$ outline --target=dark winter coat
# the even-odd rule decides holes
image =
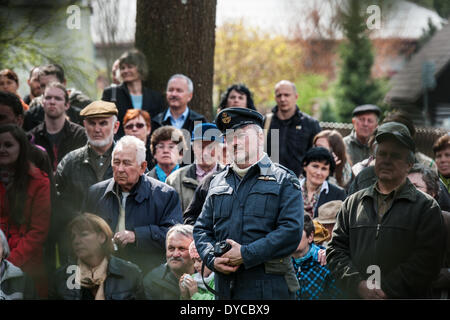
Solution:
[[[145,298],[143,289],[142,276],[140,269],[134,264],[116,257],[111,256],[108,263],[107,272],[107,276],[104,283],[104,292],[105,300],[136,300]],[[58,270],[52,278],[49,295],[49,300],[82,300],[82,288],[75,288],[75,268],[69,268],[77,265],[66,265]]]
[[[165,261],[165,237],[169,228],[178,223],[182,223],[182,216],[179,196],[173,188],[152,178],[142,175],[137,183],[130,192],[126,202],[125,213],[125,230],[134,231],[136,239],[135,244],[129,244],[124,248],[119,250],[119,256],[138,265],[144,273]],[[116,181],[112,178],[96,184],[89,188],[84,206],[84,211],[97,214],[107,222],[114,232],[118,223],[122,196],[117,193]]]
[[[445,235],[442,214],[437,202],[428,195],[417,190],[411,182],[407,179],[405,183],[396,193],[392,205],[379,222],[379,216],[376,210],[377,195],[373,185],[354,194],[345,200],[337,216],[337,222],[334,228],[332,238],[327,250],[328,267],[333,273],[341,289],[350,297],[357,298],[357,287],[360,281],[365,281],[375,272],[367,267],[374,266],[379,268],[381,274],[380,285],[388,298],[422,298],[427,297],[433,281],[439,273],[445,248]]]
[[[85,129],[81,126],[67,120],[66,120],[63,127],[61,131],[60,143],[56,148],[57,157],[55,159],[55,154],[50,141],[47,135],[47,132],[45,122],[43,122],[29,132],[29,133],[33,134],[35,143],[45,148],[48,154],[54,170],[56,170],[57,165],[67,153],[76,149],[83,147],[87,142],[87,138]]]
[[[278,106],[275,106],[272,110],[272,115],[267,138],[267,147],[268,153],[272,160],[277,161],[273,158],[274,154],[275,146],[272,146],[272,140],[271,138],[273,130],[279,130],[279,139],[278,143],[279,155],[279,163],[284,166],[293,171],[297,178],[302,172],[302,160],[307,151],[312,147],[314,136],[321,131],[321,128],[318,121],[310,116],[300,111],[298,107],[296,112],[290,119],[284,120],[280,120],[277,116]],[[266,115],[265,122],[269,120]]]

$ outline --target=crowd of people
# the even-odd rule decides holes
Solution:
[[[165,97],[144,85],[148,72],[145,56],[136,49],[124,53],[113,65],[114,84],[104,90],[101,100],[93,100],[74,88],[67,88],[63,69],[55,63],[31,68],[28,81],[30,93],[22,99],[17,92],[19,81],[16,73],[11,69],[0,70],[0,299],[53,299],[76,300],[182,299],[190,300],[235,299],[335,299],[450,298],[450,134],[442,135],[433,145],[433,159],[417,151],[414,140],[415,129],[411,120],[403,113],[383,115],[377,106],[369,104],[354,107],[352,132],[344,138],[337,130],[322,130],[317,120],[303,112],[296,103],[299,94],[293,81],[281,80],[274,87],[275,106],[266,116],[256,111],[251,90],[241,83],[231,84],[222,96],[215,118],[209,120],[190,105],[195,85],[187,75],[175,74],[168,79]]]

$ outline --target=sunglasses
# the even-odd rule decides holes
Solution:
[[[131,130],[136,126],[137,129],[141,129],[146,125],[143,123],[137,123],[135,124],[128,124],[124,127],[126,128],[124,129]]]

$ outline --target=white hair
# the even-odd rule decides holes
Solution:
[[[178,224],[173,225],[168,231],[166,235],[166,243],[167,241],[167,240],[172,233],[178,233],[183,235],[186,237],[193,239],[193,227],[192,225],[182,224],[178,223]]]
[[[8,243],[8,242],[5,235],[1,229],[0,230],[0,240],[2,247],[3,251],[1,259],[7,259],[10,253],[10,249]]]
[[[291,86],[296,94],[297,94],[297,90],[296,86],[293,82],[286,80],[282,80],[278,82],[275,86],[275,91],[277,90],[279,86],[283,85],[287,85]]]
[[[122,151],[125,145],[126,146],[134,146],[136,151],[136,160],[139,166],[140,165],[146,160],[146,148],[144,142],[138,138],[134,136],[127,135],[123,137],[116,143],[112,153],[112,158],[114,158],[114,155],[116,151]]]
[[[188,77],[182,74],[174,74],[176,75],[172,75],[168,81],[167,86],[168,88],[169,83],[174,79],[179,78],[183,79],[187,82],[188,88],[188,92],[191,93],[193,92],[194,88],[192,80]]]

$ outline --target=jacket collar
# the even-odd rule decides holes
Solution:
[[[297,104],[296,107],[296,111],[293,116],[289,119],[286,120],[296,119],[301,120],[304,118],[304,114],[303,114]],[[272,109],[272,113],[276,116],[278,110],[278,106],[277,105],[273,108]]]
[[[188,120],[190,108],[187,105],[185,110],[177,120],[181,118],[181,119],[185,121],[187,118]],[[163,121],[167,121],[168,118],[173,118],[169,107],[164,114]]]
[[[412,202],[415,202],[417,197],[416,192],[419,192],[407,177],[406,181],[403,185],[396,193],[394,200],[401,199],[405,199]],[[372,199],[376,199],[377,195],[377,191],[375,189],[376,182],[373,185],[368,188],[364,189],[363,193],[362,194],[362,198],[367,197],[371,197]]]
[[[352,129],[351,133],[350,134],[350,138],[352,142],[360,146],[364,147],[368,147],[368,144],[364,144],[359,141],[356,135],[356,133],[355,129]]]
[[[85,163],[89,163],[89,141],[83,148],[81,151],[82,162]],[[112,154],[112,151],[115,146],[115,142],[114,140],[110,148],[107,152],[111,151]]]
[[[251,166],[250,171],[252,171],[257,170],[259,174],[260,177],[274,177],[274,165],[267,154],[268,153],[263,153],[263,157],[256,163]],[[232,169],[231,165],[227,165],[225,169],[225,176],[227,176],[231,173]]]
[[[329,189],[329,184],[327,180],[325,180],[322,185],[321,188],[320,192],[318,193],[321,194],[324,190],[326,195],[327,193],[328,195]],[[306,182],[306,178],[302,178],[300,181],[300,186],[303,188],[304,183]]]
[[[145,174],[144,174],[139,177],[138,181],[135,186],[134,185],[131,191],[130,190],[130,195],[134,195],[134,200],[139,203],[141,203],[145,200],[150,197],[151,192],[149,184],[145,183],[146,178]],[[119,196],[116,192],[117,189],[118,191],[118,187],[114,179],[115,178],[110,178],[102,198],[107,196],[107,194],[111,193],[117,196]]]
[[[36,131],[32,131],[40,135],[44,135],[47,133],[45,120],[36,127]],[[64,124],[62,128],[58,133],[64,133],[65,136],[70,135],[70,125],[69,120],[65,119]]]
[[[112,256],[111,256],[108,263],[108,271],[107,269],[108,274],[110,274],[121,277],[126,277],[126,275],[125,270],[118,265],[118,260],[116,257]]]

